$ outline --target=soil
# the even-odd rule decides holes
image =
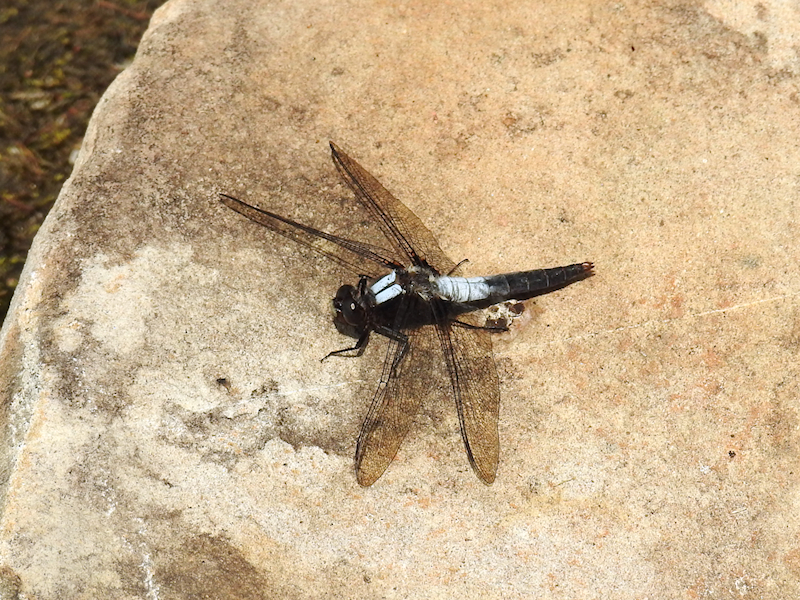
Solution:
[[[132,59],[153,12],[164,0],[73,0],[67,1],[37,0],[5,0],[0,8],[0,322],[4,319],[33,238],[59,193],[70,172],[93,109],[107,87]]]

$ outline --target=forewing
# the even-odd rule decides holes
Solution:
[[[394,458],[414,419],[422,402],[443,395],[447,390],[447,381],[443,378],[444,366],[434,327],[426,326],[408,331],[407,347],[403,341],[390,340],[381,380],[363,424],[357,443],[355,465],[358,483],[363,486],[369,486],[381,476]]]
[[[425,262],[440,273],[450,273],[455,265],[440,248],[436,239],[415,214],[389,192],[375,178],[331,141],[332,157],[337,168],[347,184],[355,194],[357,198],[370,213],[397,252],[408,258],[409,264],[418,265]]]
[[[296,222],[292,220],[258,208],[225,194],[219,194],[223,204],[253,221],[275,232],[315,251],[338,263],[355,274],[376,277],[403,265],[391,259],[389,250],[336,236]]]
[[[470,328],[448,321],[440,322],[436,327],[453,389],[459,418],[462,437],[470,464],[478,477],[486,484],[491,484],[495,479],[499,457],[499,435],[498,430],[499,408],[499,383],[492,351],[491,333],[484,329],[477,328],[479,321],[476,314],[459,315],[459,321],[477,327]]]

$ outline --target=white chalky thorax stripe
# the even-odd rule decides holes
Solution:
[[[396,283],[397,274],[394,270],[392,272],[381,278],[370,286],[370,289],[375,296],[375,300],[378,305],[388,301],[396,297],[402,293],[402,287]]]

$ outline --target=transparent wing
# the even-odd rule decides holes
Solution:
[[[358,483],[368,487],[380,477],[394,458],[414,419],[422,402],[448,395],[448,384],[444,374],[444,365],[434,327],[427,326],[406,331],[407,340],[391,339],[380,382],[365,419],[357,443],[355,465]]]
[[[476,328],[471,328],[448,321],[438,324],[436,329],[454,393],[462,437],[470,464],[478,477],[486,484],[491,484],[495,479],[499,458],[499,434],[498,430],[499,408],[499,383],[492,352],[491,332],[478,328],[479,318],[473,313],[459,316],[459,321]]]
[[[368,210],[398,254],[407,257],[410,264],[418,265],[424,262],[441,273],[450,273],[456,264],[444,254],[433,235],[417,216],[387,190],[376,179],[331,141],[332,158],[338,170],[361,204]]]
[[[230,208],[257,223],[304,246],[308,247],[338,263],[357,275],[376,277],[403,266],[390,258],[390,252],[379,247],[339,237],[296,222],[292,220],[258,208],[225,194],[220,194],[220,201]]]

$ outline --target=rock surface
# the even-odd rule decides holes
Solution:
[[[217,2],[173,0],[157,11],[135,61],[113,84],[96,110],[75,170],[37,239],[0,339],[3,486],[0,596],[26,598],[788,598],[800,596],[800,436],[798,407],[800,256],[797,214],[800,185],[800,20],[780,3],[528,3]],[[464,456],[452,405],[426,406],[389,471],[371,489],[358,488],[351,470],[355,436],[378,378],[384,343],[377,339],[361,361],[318,360],[347,342],[330,325],[329,301],[344,274],[220,207],[215,193],[224,191],[310,223],[352,234],[363,226],[330,161],[327,140],[337,141],[421,217],[455,261],[469,257],[469,275],[594,260],[597,277],[527,303],[526,317],[494,344],[502,386],[500,471],[491,488],[475,479]]]

